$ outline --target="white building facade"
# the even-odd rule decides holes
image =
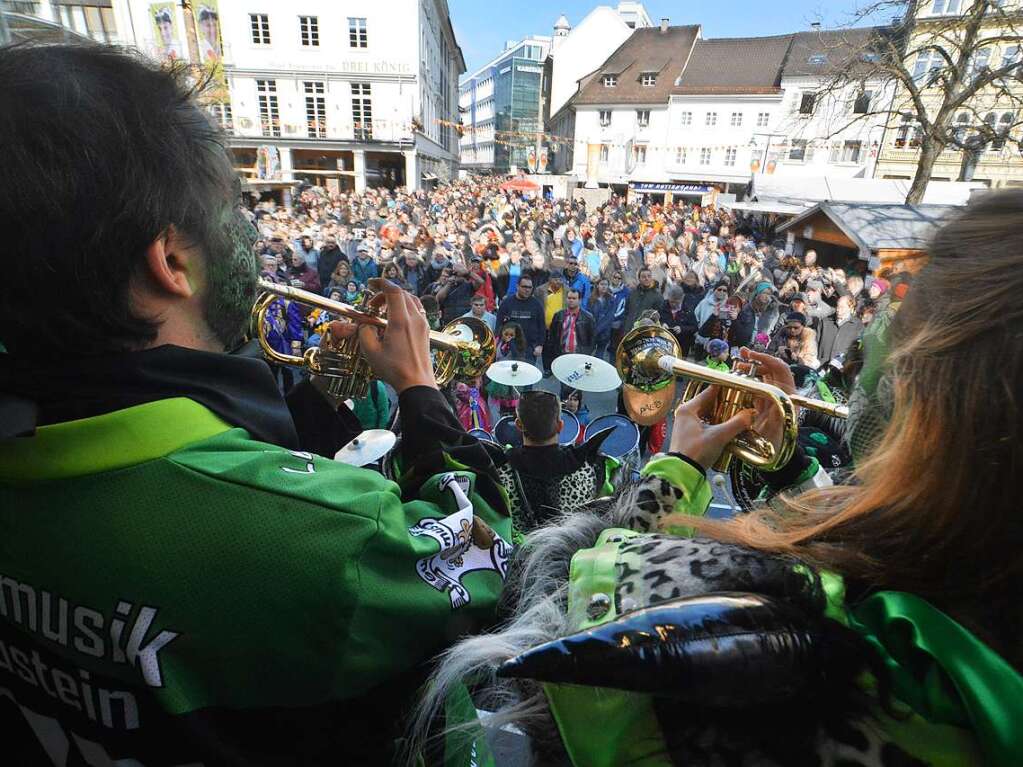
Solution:
[[[828,57],[838,58],[838,46],[826,31],[760,38],[702,39],[698,33],[690,38],[683,27],[670,27],[666,38],[652,30],[645,36],[634,36],[580,84],[577,92],[552,120],[571,138],[571,160],[558,170],[600,186],[626,186],[633,183],[683,184],[742,194],[755,174],[870,178],[884,130],[884,115],[870,113],[883,110],[892,98],[891,88],[868,83],[856,92],[827,93],[825,65]],[[643,100],[647,87],[666,96],[661,100]],[[658,84],[665,77],[672,79],[665,95]],[[669,50],[669,43],[683,50]]]
[[[219,25],[227,100],[213,107],[227,131],[238,169],[256,188],[302,180],[336,190],[362,190],[367,187],[412,188],[455,177],[457,170],[457,81],[465,65],[450,23],[446,0],[355,0],[341,4],[327,0],[298,0],[290,4],[270,0],[222,0],[209,4]],[[133,0],[113,0],[123,16],[132,18],[137,45],[152,56],[162,57],[168,46],[152,16],[168,4]],[[172,22],[178,58],[204,58],[208,28],[192,22],[175,3]]]

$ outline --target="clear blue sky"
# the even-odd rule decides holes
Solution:
[[[669,18],[672,25],[702,24],[704,37],[731,37],[780,34],[807,29],[811,21],[820,20],[827,27],[847,24],[851,13],[864,0],[721,0],[709,3],[680,0],[649,0],[643,3],[656,24],[662,16]],[[594,7],[601,4],[617,6],[616,0],[489,0],[448,0],[452,22],[470,73],[494,57],[502,50],[506,40],[519,39],[529,34],[550,35],[555,21],[560,13],[565,13],[571,24],[576,24]]]

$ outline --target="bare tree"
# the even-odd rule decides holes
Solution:
[[[834,60],[843,64],[832,68],[822,91],[835,95],[862,92],[871,84],[895,85],[890,103],[875,103],[865,110],[855,110],[832,135],[864,120],[884,115],[889,129],[895,131],[895,146],[919,149],[918,166],[905,202],[921,202],[933,169],[943,150],[962,150],[959,180],[969,180],[982,152],[988,149],[1020,151],[1023,120],[1023,7],[1020,0],[874,0],[855,11],[849,27],[862,27],[865,23],[891,20],[888,25],[875,27],[872,34],[848,34],[855,47],[840,39],[831,45],[845,48]]]

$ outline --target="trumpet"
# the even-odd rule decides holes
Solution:
[[[252,310],[251,317],[253,334],[269,362],[304,368],[312,374],[328,378],[327,389],[333,397],[357,399],[366,396],[373,374],[370,364],[363,355],[357,334],[336,340],[327,332],[319,347],[310,348],[301,356],[282,353],[272,348],[267,337],[268,313],[278,299],[282,298],[320,309],[358,324],[381,328],[387,328],[387,318],[369,303],[368,293],[356,307],[314,293],[260,279],[259,286],[261,292]],[[434,375],[438,386],[444,386],[456,378],[468,380],[482,375],[493,361],[496,345],[493,333],[485,322],[474,317],[461,317],[451,322],[440,332],[431,330],[429,340],[433,361]]]
[[[744,361],[733,366],[732,372],[726,373],[678,358],[681,350],[675,335],[657,324],[634,328],[622,340],[616,352],[616,366],[623,381],[623,400],[630,417],[640,425],[653,425],[666,416],[674,401],[678,376],[689,379],[681,400],[690,401],[709,383],[722,388],[710,420],[714,425],[726,421],[744,409],[753,408],[755,398],[766,398],[779,416],[783,425],[782,441],[780,447],[754,430],[747,430],[733,440],[713,468],[724,472],[734,458],[763,471],[773,471],[787,463],[795,450],[798,433],[797,406],[818,411],[834,417],[848,418],[848,407],[790,394],[759,379],[756,363]]]

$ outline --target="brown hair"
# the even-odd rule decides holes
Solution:
[[[980,633],[1019,668],[1021,659],[1016,628],[1020,613],[1017,602],[1023,574],[1023,517],[1017,480],[1023,470],[1023,286],[1023,191],[987,195],[939,231],[931,245],[929,264],[919,272],[891,327],[892,345],[888,361],[893,375],[895,400],[892,420],[876,451],[857,469],[854,484],[818,490],[786,500],[784,512],[764,510],[724,523],[686,518],[682,523],[714,537],[760,549],[789,554],[842,573],[866,587],[909,591],[930,601]]]

